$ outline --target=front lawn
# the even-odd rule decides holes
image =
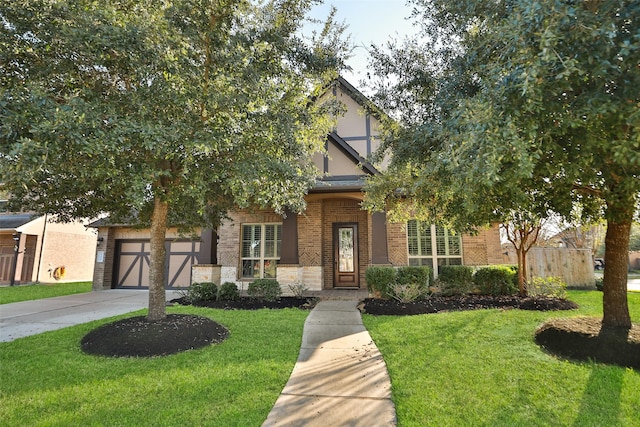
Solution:
[[[171,307],[168,312],[207,316],[228,328],[231,334],[223,343],[160,358],[110,358],[87,355],[81,352],[79,342],[84,335],[99,325],[121,318],[143,314],[138,312],[20,339],[7,343],[0,343],[0,418],[6,426],[182,426],[195,425],[230,426],[259,426],[264,421],[287,381],[298,355],[304,321],[309,312],[297,309],[242,311],[232,311],[190,307]]]
[[[557,359],[541,350],[533,340],[535,329],[550,317],[602,316],[602,293],[597,291],[569,291],[569,297],[580,305],[580,310],[547,312],[512,310],[484,310],[408,316],[381,316],[363,315],[363,321],[383,355],[392,380],[392,392],[400,426],[639,426],[640,404],[640,371],[592,363],[576,363]],[[640,323],[640,293],[628,293],[632,321]]]
[[[92,291],[92,282],[74,282],[70,283],[40,284],[35,284],[15,286],[6,286],[0,287],[0,304],[5,304],[30,300],[34,300],[59,296],[88,292]]]

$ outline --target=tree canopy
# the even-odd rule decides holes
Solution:
[[[583,220],[605,218],[608,222],[603,323],[613,326],[630,326],[626,295],[626,260],[630,225],[637,211],[640,188],[640,9],[638,1],[492,0],[413,0],[414,15],[422,30],[417,38],[374,48],[372,64],[376,72],[377,102],[394,113],[399,122],[387,124],[384,149],[393,156],[388,175],[373,178],[368,189],[370,209],[388,207],[397,213],[406,212],[406,200],[414,200],[412,213],[447,222],[459,230],[471,229],[491,221],[501,221],[512,212],[527,211],[543,217],[552,211],[570,219],[578,214]]]
[[[167,224],[185,228],[216,224],[231,206],[266,205],[279,211],[303,209],[304,196],[317,174],[310,159],[313,153],[322,149],[324,138],[331,127],[330,105],[310,102],[318,88],[337,75],[349,46],[341,39],[343,27],[334,23],[331,15],[321,31],[304,38],[301,29],[313,0],[275,0],[258,3],[246,0],[108,1],[3,0],[0,10],[0,181],[10,193],[12,208],[54,213],[62,220],[108,213],[112,220],[152,226],[151,280],[150,317],[164,317],[164,240]]]

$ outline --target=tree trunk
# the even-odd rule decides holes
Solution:
[[[526,259],[528,251],[524,247],[521,250],[521,261],[519,266],[518,277],[519,295],[524,297],[528,295],[527,282],[527,264]]]
[[[519,296],[526,296],[527,292],[525,284],[526,270],[526,254],[522,246],[516,248],[517,257],[518,263],[518,280]]]
[[[165,243],[167,224],[168,208],[168,204],[156,196],[154,199],[154,208],[151,220],[150,241],[150,260],[149,283],[149,303],[147,320],[152,321],[157,321],[163,319],[166,315],[166,297],[164,284],[165,282],[165,258],[166,254]]]
[[[631,225],[631,221],[623,222],[608,222],[605,240],[605,260],[603,306],[603,326],[627,328],[631,328],[631,321],[628,306],[627,296],[628,252]]]

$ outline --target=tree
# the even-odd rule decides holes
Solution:
[[[543,226],[544,220],[537,217],[526,212],[512,212],[503,222],[501,226],[505,233],[507,239],[513,246],[516,251],[518,267],[518,286],[520,295],[525,297],[528,293],[527,288],[527,266],[526,257],[529,251],[537,242]]]
[[[628,328],[631,324],[626,297],[627,253],[630,226],[637,212],[640,188],[640,67],[640,3],[636,1],[492,0],[413,0],[415,17],[423,30],[417,39],[391,43],[386,48],[374,47],[372,64],[379,78],[374,81],[380,105],[395,112],[399,125],[387,124],[384,149],[394,154],[389,175],[371,181],[369,207],[400,207],[398,188],[418,201],[417,212],[448,220],[460,229],[472,228],[488,221],[501,220],[501,212],[526,210],[541,215],[550,211],[569,219],[578,212],[583,222],[604,217],[607,221],[603,308],[603,325]],[[526,201],[528,196],[535,199],[533,206]]]
[[[0,179],[10,193],[13,207],[55,214],[60,220],[109,214],[112,219],[151,227],[151,248],[148,320],[159,320],[165,316],[164,243],[168,224],[186,230],[199,226],[215,226],[231,206],[269,206],[278,211],[303,209],[304,195],[317,175],[310,156],[320,149],[331,124],[328,105],[310,102],[315,90],[334,77],[348,46],[341,40],[342,26],[333,24],[332,14],[321,32],[306,40],[300,30],[313,0],[275,0],[257,4],[248,0],[108,1],[57,2],[52,0],[4,1],[0,10]]]

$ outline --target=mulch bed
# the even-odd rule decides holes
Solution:
[[[557,310],[570,310],[579,308],[574,302],[564,299],[540,297],[496,296],[469,295],[467,296],[433,297],[424,300],[404,303],[394,300],[387,300],[371,298],[365,299],[361,305],[361,311],[368,314],[377,315],[413,315],[435,313],[446,311],[456,311],[486,309],[515,309],[544,311]]]
[[[169,314],[164,319],[154,322],[149,322],[145,316],[140,316],[124,319],[101,326],[84,336],[81,342],[81,349],[85,352],[90,354],[113,357],[143,357],[162,356],[199,348],[222,341],[227,338],[229,332],[225,327],[206,317],[201,316],[177,314]]]
[[[569,359],[586,361],[591,360],[603,363],[628,367],[640,370],[640,325],[633,324],[631,329],[603,327],[601,318],[576,317],[575,318],[553,319],[548,321],[535,332],[535,339],[537,343],[552,354]]]
[[[190,305],[201,307],[230,310],[244,310],[273,309],[295,308],[306,309],[310,309],[315,306],[316,300],[312,298],[303,298],[286,296],[274,301],[266,301],[258,300],[246,297],[243,297],[235,301],[198,301],[190,303],[184,298],[179,298],[169,302],[173,304]]]

